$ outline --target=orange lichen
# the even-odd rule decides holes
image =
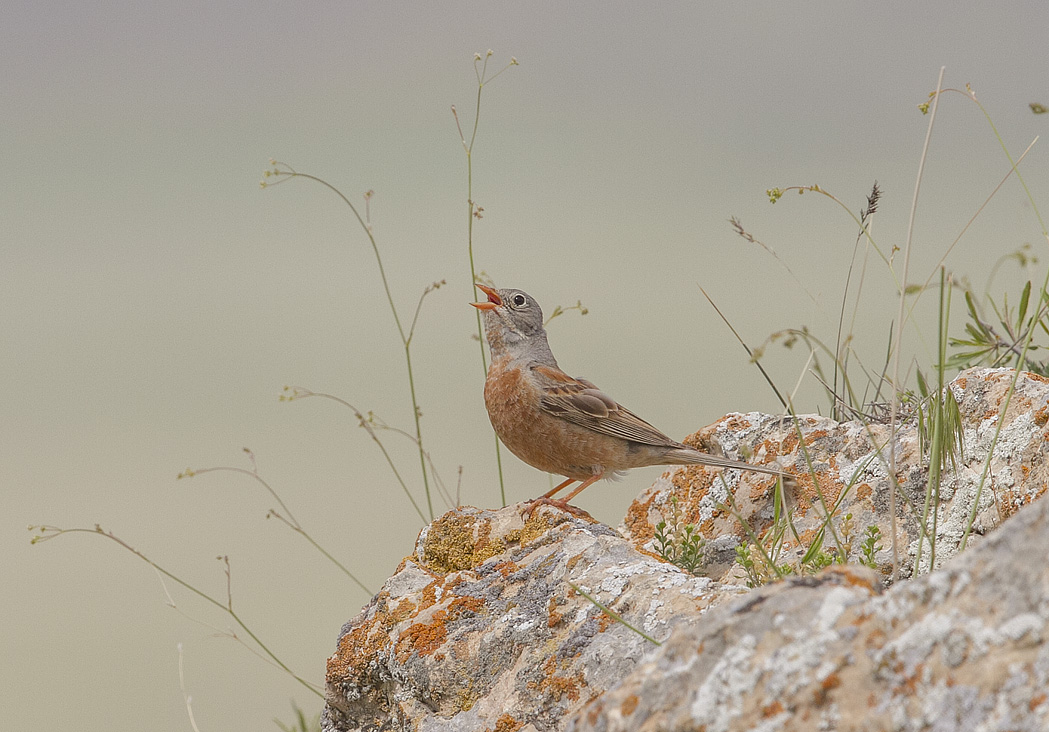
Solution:
[[[639,704],[639,697],[634,694],[629,694],[623,701],[620,708],[622,716],[630,716],[635,711]]]
[[[873,490],[869,483],[864,482],[856,488],[856,498],[859,500],[866,500],[871,497]]]
[[[406,619],[412,615],[417,611],[417,606],[410,600],[404,599],[388,612],[392,624],[396,624]]]
[[[559,665],[567,667],[569,661],[565,660],[559,664],[556,657],[550,656],[543,667],[544,678],[537,684],[531,681],[528,686],[552,697],[554,701],[559,701],[565,696],[571,701],[577,701],[580,695],[579,690],[585,683],[581,672],[577,671],[571,676],[558,675]]]
[[[517,720],[508,713],[505,713],[499,717],[494,728],[493,732],[516,732],[524,726],[523,722]]]
[[[651,538],[654,534],[654,529],[648,520],[649,513],[656,494],[652,492],[644,494],[642,498],[635,499],[628,508],[624,522],[637,541],[644,542]]]
[[[1033,416],[1033,420],[1036,425],[1043,428],[1049,420],[1049,409],[1045,406],[1043,406],[1035,411]]]
[[[841,678],[836,672],[832,672],[823,679],[814,691],[814,702],[816,706],[822,706],[827,702],[829,693],[834,689],[841,685]]]
[[[518,564],[510,560],[505,560],[507,561],[500,562],[495,565],[495,569],[506,579],[510,574],[517,572],[520,568]]]
[[[776,716],[784,712],[784,705],[778,700],[776,700],[771,703],[762,707],[761,709],[761,713],[764,718],[768,718]]]
[[[442,609],[435,612],[430,623],[416,623],[403,632],[397,642],[395,650],[398,657],[403,661],[412,653],[422,656],[432,655],[447,639],[447,611]]]
[[[565,600],[552,595],[548,602],[548,609],[547,607],[548,616],[547,625],[552,628],[553,627],[560,623],[563,618],[563,614],[557,610],[558,605],[564,604]]]
[[[447,624],[469,614],[476,614],[483,608],[484,599],[470,596],[459,596],[451,600],[446,606],[433,612],[429,622],[414,623],[402,633],[396,643],[395,652],[402,660],[412,653],[422,656],[431,655],[447,641]]]
[[[326,679],[328,683],[338,683],[355,675],[355,671],[365,667],[389,649],[390,643],[389,630],[396,621],[387,612],[377,611],[373,617],[355,627],[339,640],[336,652],[327,660]],[[382,591],[376,598],[377,604],[383,605],[389,596]]]

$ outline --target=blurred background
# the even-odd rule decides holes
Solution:
[[[266,730],[292,721],[291,701],[316,714],[321,700],[229,638],[230,619],[114,543],[93,534],[72,534],[32,547],[27,524],[103,528],[223,602],[228,582],[218,555],[230,557],[233,607],[281,659],[306,679],[320,684],[340,627],[370,598],[286,526],[265,516],[277,503],[249,475],[215,472],[175,482],[179,471],[220,466],[252,469],[244,448],[302,525],[375,592],[411,548],[422,522],[351,410],[329,400],[278,401],[285,384],[331,393],[401,429],[414,429],[403,353],[369,243],[350,211],[331,191],[301,178],[267,190],[258,185],[271,157],[329,181],[360,206],[371,189],[370,216],[400,317],[409,321],[424,287],[445,280],[424,302],[411,348],[425,441],[443,481],[467,504],[500,504],[491,432],[484,409],[467,250],[467,167],[451,104],[469,135],[477,97],[474,54],[487,58],[488,75],[519,61],[484,88],[473,159],[475,263],[500,286],[527,289],[546,309],[583,303],[549,324],[552,347],[566,371],[589,379],[672,436],[681,438],[731,411],[781,411],[775,397],[699,291],[703,286],[752,347],[777,330],[805,325],[832,343],[857,231],[846,211],[824,196],[790,194],[770,206],[766,188],[817,184],[858,213],[876,179],[884,192],[873,230],[884,253],[903,244],[928,117],[918,112],[945,65],[944,87],[972,86],[1014,156],[1049,127],[1028,105],[1049,103],[1046,3],[851,3],[493,3],[316,2],[45,3],[12,1],[0,30],[0,223],[0,496],[2,679],[5,729],[190,730],[179,678],[177,644],[183,646],[185,683],[200,730]],[[918,205],[909,282],[923,282],[1010,168],[984,113],[961,93],[941,98]],[[990,285],[995,298],[1043,278],[1047,258],[1035,213],[1015,176],[1007,181],[950,253],[946,265],[982,294],[995,261],[1029,243],[1040,262],[1025,272],[1009,259]],[[879,369],[897,306],[890,269],[872,254],[855,325],[857,351]],[[797,392],[801,412],[827,408],[805,366],[807,351],[772,345],[763,361],[783,390]],[[590,488],[576,502],[613,526],[659,467]],[[926,294],[907,333],[905,370],[934,363],[936,293]],[[504,453],[507,500],[518,502],[547,490],[550,479]],[[418,457],[410,441],[389,432],[380,435],[424,512]],[[1020,166],[1043,214],[1049,213],[1049,164],[1042,140]],[[740,238],[728,223],[732,215],[780,257]],[[955,299],[955,331],[964,320],[960,297]]]

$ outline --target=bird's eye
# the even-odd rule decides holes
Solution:
[[[527,302],[526,298],[523,294],[517,293],[512,298],[512,304],[516,307],[523,307]]]

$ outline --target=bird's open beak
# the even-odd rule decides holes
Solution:
[[[481,284],[474,285],[488,296],[488,302],[479,302],[469,303],[480,310],[492,310],[501,305],[502,301],[495,289]]]

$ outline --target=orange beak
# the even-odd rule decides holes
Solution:
[[[470,304],[480,310],[492,310],[501,305],[502,305],[502,300],[495,289],[481,284],[474,285],[488,296],[488,302],[475,302]]]

